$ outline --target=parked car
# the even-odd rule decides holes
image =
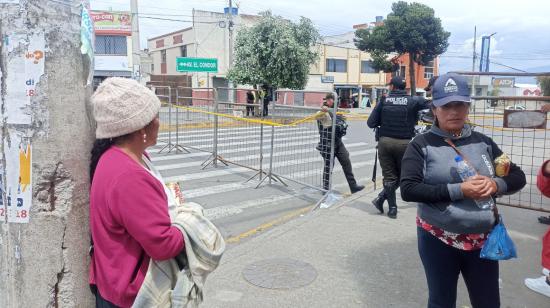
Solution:
[[[526,107],[525,106],[516,104],[517,105],[510,106],[508,106],[504,109],[509,110],[526,110]]]

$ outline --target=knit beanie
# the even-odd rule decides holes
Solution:
[[[103,81],[97,89],[92,97],[93,113],[97,123],[96,136],[97,139],[103,139],[119,137],[139,130],[148,125],[157,115],[161,106],[161,102],[153,92],[136,81],[128,78],[113,77]]]

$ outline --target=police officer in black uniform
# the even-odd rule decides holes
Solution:
[[[393,218],[397,218],[397,211],[396,196],[395,192],[399,185],[402,158],[409,142],[415,135],[414,128],[417,121],[417,115],[419,110],[430,108],[422,97],[408,95],[405,90],[406,83],[403,77],[396,76],[391,79],[390,84],[390,94],[382,97],[369,117],[367,123],[370,128],[377,128],[379,139],[378,146],[380,166],[381,166],[383,175],[383,184],[384,188],[377,198],[372,201],[374,206],[382,213],[384,213],[383,204],[386,199],[389,206],[388,217]]]
[[[330,173],[331,175],[330,165],[332,126],[334,99],[335,99],[333,94],[330,93],[325,96],[322,112],[317,119],[318,126],[320,137],[320,141],[317,147],[324,160],[323,179],[323,188],[328,191],[329,187]],[[366,187],[362,185],[358,185],[353,174],[352,166],[347,149],[342,141],[342,137],[346,134],[347,125],[343,116],[337,114],[336,123],[336,130],[335,147],[334,154],[340,163],[349,186],[352,193],[359,192]]]

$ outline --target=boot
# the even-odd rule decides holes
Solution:
[[[355,184],[354,186],[350,187],[351,193],[353,194],[358,192],[364,189],[366,187],[363,185],[359,185]]]
[[[388,217],[393,219],[397,218],[397,209],[396,196],[397,182],[388,182],[383,184],[385,188],[384,188],[386,192],[386,196],[388,203],[389,206]]]
[[[372,203],[381,214],[384,214],[384,210],[383,205],[386,199],[385,190],[384,188],[373,201],[372,199]]]

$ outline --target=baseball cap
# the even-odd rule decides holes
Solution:
[[[395,76],[393,77],[392,77],[389,83],[389,85],[392,85],[397,88],[401,89],[406,87],[406,82],[404,78],[399,76]]]
[[[436,107],[440,107],[447,104],[451,102],[464,102],[471,103],[468,85],[466,78],[460,75],[452,73],[448,73],[438,77],[434,84],[432,94],[433,100],[432,104]]]

